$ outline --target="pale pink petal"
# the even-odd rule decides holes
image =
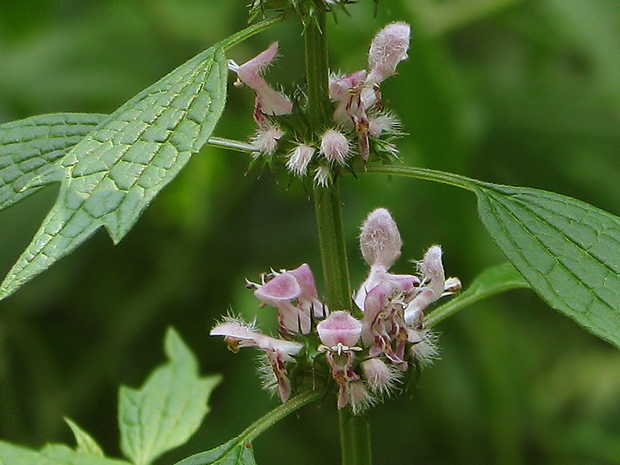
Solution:
[[[329,317],[322,321],[317,326],[317,330],[320,339],[323,344],[328,347],[337,347],[339,344],[345,347],[352,347],[356,345],[360,337],[362,329],[362,323],[345,311],[335,311],[330,314]]]

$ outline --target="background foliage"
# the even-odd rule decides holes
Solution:
[[[173,325],[199,357],[203,373],[224,373],[224,381],[211,398],[212,411],[198,434],[185,448],[166,455],[158,463],[169,463],[192,452],[212,448],[236,434],[278,403],[260,390],[250,350],[234,355],[206,334],[215,319],[228,309],[273,321],[243,286],[245,277],[252,279],[269,268],[293,268],[306,261],[318,272],[320,264],[312,204],[303,189],[265,173],[244,175],[248,159],[236,153],[207,148],[190,162],[180,177],[162,192],[128,236],[115,248],[103,231],[0,305],[0,438],[36,447],[50,441],[72,441],[62,416],[69,416],[100,441],[108,454],[119,457],[116,409],[118,383],[138,387],[161,358],[161,343],[167,326]],[[401,154],[406,163],[455,172],[488,181],[554,190],[619,214],[620,64],[620,5],[614,0],[494,0],[384,1],[375,18],[373,1],[362,2],[330,24],[332,66],[351,72],[364,66],[367,47],[376,30],[395,18],[413,23],[413,37],[409,61],[399,65],[400,77],[387,81],[382,92],[411,135],[400,143]],[[410,399],[394,400],[370,415],[376,464],[438,463],[539,464],[616,463],[620,454],[620,353],[548,308],[531,291],[515,291],[477,304],[440,324],[442,359],[424,373]],[[202,0],[22,0],[0,3],[0,122],[61,110],[108,113],[193,55],[245,26],[245,3]],[[393,212],[405,241],[403,257],[414,259],[435,242],[444,245],[447,271],[467,284],[483,269],[504,260],[478,220],[472,194],[429,182],[369,176],[345,181],[343,188],[353,283],[360,283],[365,271],[356,243],[357,228],[369,210],[383,205]],[[332,402],[309,406],[274,427],[255,443],[258,463],[296,464],[339,463],[338,434]],[[25,247],[55,199],[58,187],[48,187],[0,215],[0,273],[5,274]],[[240,63],[279,39],[282,59],[270,71],[270,82],[303,84],[300,30],[287,22],[230,51]],[[252,93],[246,89],[231,89],[227,111],[215,135],[244,139],[252,132]],[[410,272],[410,264],[402,259],[394,272]]]

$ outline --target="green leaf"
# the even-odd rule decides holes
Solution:
[[[421,168],[394,166],[381,167],[368,167],[366,171],[370,173],[405,176],[439,182],[470,190],[477,195],[480,218],[493,238],[513,265],[532,287],[549,305],[577,322],[590,332],[620,348],[620,218],[586,203],[566,196],[537,189],[496,185],[449,173]]]
[[[100,457],[81,453],[73,450],[66,446],[58,444],[53,444],[46,446],[41,451],[36,451],[32,450],[5,442],[0,441],[0,464],[3,465],[128,465],[128,462],[119,460]]]
[[[104,454],[102,450],[95,440],[87,433],[83,430],[75,423],[71,420],[65,417],[65,421],[71,429],[73,433],[77,443],[76,451],[83,454],[91,455],[99,457],[104,457]]]
[[[54,173],[65,174],[59,163],[63,156],[103,120],[106,115],[94,114],[83,114],[60,113],[56,114],[41,115],[7,123],[0,124],[0,211],[5,209],[37,191],[42,186],[38,185],[29,187],[29,183],[35,178],[46,173],[50,176]]]
[[[69,174],[62,182],[58,199],[28,247],[10,271],[0,287],[0,299],[7,297],[25,283],[80,245],[100,227],[104,226],[115,243],[119,242],[133,226],[143,211],[162,188],[174,178],[189,160],[192,154],[200,151],[207,141],[222,113],[225,104],[227,75],[227,65],[222,47],[217,45],[199,54],[129,101],[102,122],[67,153],[58,166]],[[39,183],[58,180],[58,172],[46,172]]]
[[[557,194],[530,188],[519,188],[479,183],[477,190],[480,217],[495,241],[531,286],[549,305],[573,319],[589,331],[620,348],[620,218],[583,202]]]
[[[425,317],[425,326],[431,327],[448,317],[468,306],[480,300],[511,289],[520,288],[528,288],[529,284],[525,281],[519,272],[510,263],[506,263],[487,269],[477,276],[465,292],[433,310]]]
[[[236,438],[212,450],[201,453],[188,457],[175,465],[256,465],[251,443],[243,443]]]
[[[165,338],[165,350],[170,362],[155,370],[140,390],[121,387],[119,394],[119,424],[121,432],[121,446],[123,453],[137,465],[149,464],[157,457],[163,453],[186,442],[197,429],[208,412],[207,401],[212,391],[221,380],[220,376],[199,377],[197,361],[192,353],[186,346],[174,330],[170,329]]]

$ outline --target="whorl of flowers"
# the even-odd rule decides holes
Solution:
[[[365,164],[373,153],[383,161],[390,161],[399,152],[390,140],[401,135],[399,121],[393,114],[383,108],[380,87],[381,83],[396,73],[396,66],[407,58],[410,36],[410,26],[403,22],[396,22],[388,25],[377,34],[371,44],[368,56],[368,69],[357,71],[348,75],[332,74],[329,83],[329,96],[333,103],[331,127],[326,127],[319,133],[309,135],[306,119],[302,116],[306,112],[304,97],[291,98],[284,93],[271,87],[263,77],[265,70],[277,59],[278,43],[273,44],[260,54],[240,65],[229,59],[229,69],[237,74],[236,86],[247,86],[255,91],[254,118],[257,124],[257,130],[251,140],[256,159],[262,160],[274,167],[274,162],[281,162],[292,176],[303,179],[313,179],[316,185],[328,186],[342,169],[347,169],[358,157]]]
[[[230,349],[235,352],[244,347],[253,347],[263,351],[265,362],[262,370],[265,387],[276,391],[283,402],[302,388],[303,381],[312,378],[312,387],[333,385],[338,391],[337,408],[350,407],[353,413],[358,413],[396,391],[403,376],[416,365],[421,366],[428,365],[437,354],[434,335],[424,325],[424,310],[442,296],[454,294],[461,287],[457,278],[445,279],[442,261],[442,249],[437,245],[430,247],[418,265],[418,275],[399,275],[390,273],[389,269],[400,256],[402,243],[397,226],[387,209],[379,208],[369,214],[361,228],[360,241],[362,256],[370,267],[369,275],[354,296],[356,309],[352,312],[344,310],[331,310],[320,301],[313,273],[308,265],[304,264],[293,270],[269,273],[259,284],[248,282],[248,287],[254,289],[254,294],[263,304],[276,308],[279,314],[279,338],[262,335],[255,326],[235,317],[227,316],[211,330],[211,335],[223,336]],[[291,372],[298,366],[307,367],[307,372],[291,377]],[[325,373],[324,379],[315,379]]]

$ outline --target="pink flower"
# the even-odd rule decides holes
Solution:
[[[380,208],[370,213],[361,228],[360,246],[363,257],[370,267],[369,275],[353,299],[362,313],[340,310],[331,312],[319,301],[315,279],[307,263],[291,271],[273,272],[262,280],[262,285],[247,282],[261,302],[277,308],[282,339],[266,336],[257,331],[253,325],[228,316],[211,330],[211,335],[224,337],[230,349],[236,352],[243,347],[254,347],[264,351],[266,364],[261,369],[267,387],[275,388],[284,403],[292,392],[321,384],[320,373],[329,370],[338,388],[337,405],[339,409],[348,407],[355,415],[393,392],[413,359],[416,367],[426,366],[437,354],[434,335],[424,325],[424,312],[427,307],[441,297],[455,293],[460,289],[460,281],[455,278],[445,279],[441,247],[432,245],[418,264],[418,275],[392,274],[389,270],[401,254],[402,240],[395,221],[386,209]],[[293,376],[289,377],[290,363],[298,363]],[[324,360],[316,354],[325,354]]]
[[[235,352],[244,347],[254,347],[264,351],[275,376],[277,380],[278,390],[282,402],[286,402],[290,396],[291,392],[291,386],[285,363],[295,361],[293,356],[298,354],[305,345],[297,342],[273,338],[262,334],[257,331],[254,326],[237,319],[230,317],[225,317],[223,322],[217,325],[211,330],[210,335],[215,336],[223,336],[230,349]]]
[[[416,291],[417,277],[405,275],[393,275],[386,273],[378,285],[368,291],[363,303],[364,316],[362,320],[363,327],[362,340],[365,346],[369,347],[369,356],[374,357],[383,354],[402,370],[406,369],[405,351],[408,338],[407,326],[404,319],[404,309]]]
[[[348,128],[355,128],[357,121],[366,119],[366,107],[361,99],[361,91],[366,75],[366,71],[362,70],[343,77],[332,76],[331,81],[329,86],[330,98],[337,102],[337,106],[333,117],[335,122],[343,125]]]
[[[317,332],[322,343],[328,348],[338,351],[342,351],[355,346],[360,338],[362,327],[361,323],[346,311],[336,311],[331,313],[328,317],[317,325]]]
[[[419,292],[406,308],[405,315],[405,320],[410,325],[416,325],[420,323],[422,319],[424,310],[442,296],[445,290],[446,281],[442,261],[442,250],[440,246],[436,245],[428,249],[419,265],[419,269],[422,277],[422,281]]]
[[[261,301],[278,309],[280,328],[282,332],[308,334],[311,329],[311,320],[313,316],[320,317],[324,316],[328,310],[318,299],[318,294],[314,277],[310,268],[306,263],[294,270],[279,273],[272,279],[257,289],[253,294]]]
[[[236,72],[238,77],[238,85],[246,85],[254,90],[256,94],[255,117],[258,121],[264,120],[263,115],[269,115],[278,116],[292,113],[293,105],[286,95],[275,90],[266,82],[262,76],[263,71],[274,61],[277,55],[278,43],[276,42],[269,47],[269,48],[252,59],[241,65],[236,64],[233,60],[229,60],[228,65],[230,70]]]
[[[369,118],[369,113],[373,107],[379,107],[381,103],[380,85],[384,80],[393,75],[399,62],[407,58],[410,38],[410,26],[403,22],[396,22],[388,25],[377,34],[373,40],[369,51],[368,62],[371,71],[361,70],[344,77],[332,77],[330,84],[330,96],[337,104],[333,117],[335,122],[342,125],[347,129],[355,129],[358,134],[360,154],[366,162],[370,156],[370,137],[379,137],[383,131],[394,126],[394,119],[380,119],[380,117]]]
[[[360,379],[359,375],[354,371],[354,352],[363,350],[356,346],[362,330],[362,323],[345,311],[335,311],[317,325],[317,329],[322,345],[318,347],[319,352],[327,352],[327,360],[332,369],[332,375],[339,387],[338,408],[344,408],[351,400],[351,383]]]

